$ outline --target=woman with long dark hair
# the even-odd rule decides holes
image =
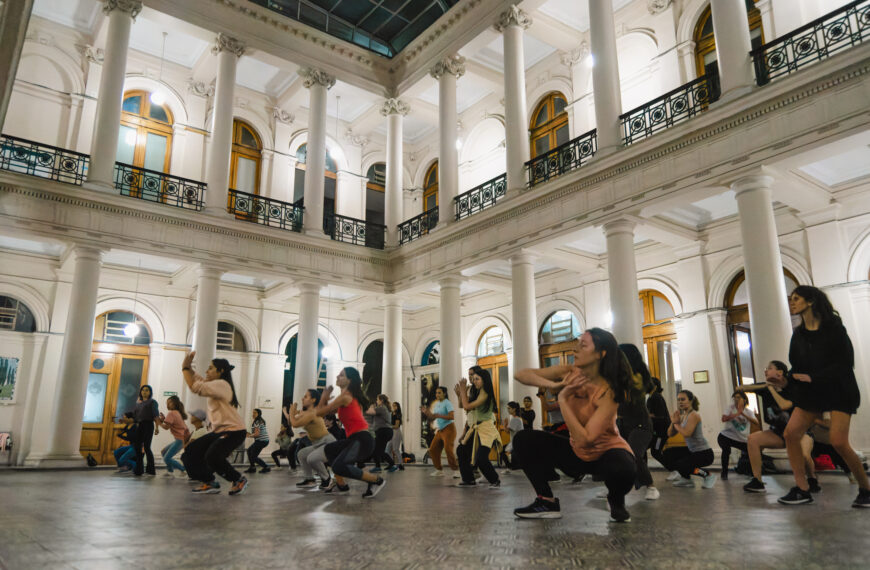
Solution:
[[[860,394],[854,372],[854,353],[852,345],[841,319],[824,293],[816,287],[802,285],[795,288],[789,298],[790,313],[801,317],[801,323],[793,332],[789,352],[789,359],[792,367],[788,379],[795,405],[784,434],[786,446],[796,485],[784,496],[778,499],[779,503],[791,505],[804,504],[813,502],[807,479],[801,442],[804,434],[825,411],[831,414],[830,443],[845,461],[856,478],[860,488],[852,507],[870,508],[870,483],[859,458],[849,443],[849,431],[851,418],[857,411],[860,401]]]
[[[625,401],[619,405],[617,423],[620,434],[630,446],[635,457],[637,469],[637,478],[635,482],[635,489],[646,487],[645,499],[650,500],[656,500],[660,498],[660,494],[654,483],[652,476],[647,465],[646,451],[653,437],[653,429],[651,417],[645,402],[645,396],[652,386],[652,380],[648,369],[637,347],[632,344],[620,344],[619,347],[627,359],[633,373],[631,386],[626,394]]]
[[[570,439],[542,431],[523,431],[517,434],[513,443],[514,456],[536,491],[537,497],[532,504],[514,510],[515,516],[523,518],[561,518],[559,500],[553,496],[548,480],[555,467],[575,478],[583,474],[595,474],[604,479],[609,492],[607,498],[613,522],[627,522],[631,518],[625,507],[625,497],[635,480],[637,467],[630,446],[619,434],[616,424],[618,406],[623,402],[632,385],[632,371],[612,334],[598,327],[584,331],[574,347],[574,364],[522,370],[515,374],[515,379],[523,384],[559,391],[560,410],[570,433]]]
[[[191,351],[186,354],[182,366],[184,380],[193,393],[207,398],[207,416],[213,430],[187,446],[186,454],[190,454],[189,477],[202,482],[200,487],[193,489],[194,493],[207,494],[220,493],[220,486],[215,477],[215,472],[232,484],[229,495],[241,495],[247,490],[248,482],[244,476],[234,469],[226,458],[245,441],[247,431],[238,411],[239,405],[232,377],[231,371],[234,367],[225,359],[213,359],[203,378],[191,368],[196,351]]]
[[[462,378],[455,388],[461,406],[467,413],[467,421],[466,430],[456,451],[460,472],[462,479],[456,487],[475,487],[474,466],[478,468],[489,484],[490,489],[498,489],[501,483],[498,475],[491,463],[489,457],[491,447],[501,440],[494,422],[496,401],[490,373],[477,365],[469,369],[470,387],[466,378]]]
[[[260,452],[269,444],[269,436],[265,420],[260,409],[256,408],[252,411],[252,419],[251,432],[245,436],[254,440],[247,450],[247,454],[249,462],[249,467],[245,473],[255,473],[258,465],[261,467],[260,473],[269,473],[271,469],[259,456]]]
[[[370,472],[377,473],[381,472],[381,461],[387,464],[387,471],[394,472],[397,468],[393,459],[386,451],[387,447],[390,443],[393,437],[393,431],[391,421],[390,401],[386,394],[380,394],[376,396],[376,400],[365,413],[365,415],[371,426],[375,434],[375,447],[372,457],[375,463],[375,467]]]
[[[717,478],[715,474],[704,468],[712,464],[714,460],[714,454],[709,444],[703,434],[702,420],[699,411],[699,399],[690,390],[681,390],[677,396],[677,408],[672,415],[672,423],[668,432],[669,438],[679,434],[683,436],[687,446],[678,450],[671,460],[672,468],[679,472],[681,477],[672,484],[677,487],[694,487],[691,476],[701,477],[703,488],[712,488]]]
[[[153,398],[153,390],[151,386],[146,384],[140,388],[137,402],[133,410],[129,414],[136,426],[132,432],[133,438],[131,442],[135,451],[136,463],[134,470],[134,476],[142,476],[143,472],[152,476],[156,474],[153,454],[151,447],[153,436],[159,432],[159,428],[155,425],[155,420],[159,419],[158,403]],[[147,467],[143,464],[147,459]]]
[[[403,434],[402,427],[403,421],[401,405],[397,401],[393,401],[391,405],[392,409],[392,413],[391,420],[392,424],[393,436],[388,447],[389,453],[394,460],[399,470],[404,470],[403,451]]]
[[[721,419],[724,425],[717,437],[717,442],[721,450],[721,470],[720,475],[723,480],[727,481],[731,449],[735,448],[747,453],[747,443],[751,426],[760,424],[748,406],[748,400],[745,392],[738,390],[732,394],[732,401],[723,412]]]
[[[315,471],[320,479],[320,489],[324,490],[330,487],[331,478],[325,464],[326,460],[325,446],[335,441],[335,437],[327,430],[323,417],[317,415],[316,408],[320,401],[321,395],[317,389],[307,389],[302,398],[302,411],[298,411],[295,401],[288,412],[288,418],[292,427],[301,429],[305,431],[311,444],[298,451],[298,460],[303,470],[304,477],[296,486],[300,488],[314,487],[317,483],[314,478]]]

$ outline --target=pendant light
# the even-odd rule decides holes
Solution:
[[[161,106],[165,103],[165,96],[161,88],[159,88],[150,94],[150,99],[151,103]],[[161,54],[160,70],[158,78],[158,82],[162,84],[162,77],[165,55],[166,38],[169,32],[162,32],[163,38]]]

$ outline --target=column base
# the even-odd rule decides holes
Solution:
[[[24,466],[40,469],[66,469],[87,467],[87,462],[81,454],[77,453],[73,455],[37,454],[29,454],[24,463]]]
[[[218,217],[225,217],[229,214],[225,207],[204,206],[201,212],[207,215]]]
[[[305,228],[303,227],[302,231],[303,235],[316,237],[324,239],[331,239],[331,236],[327,235],[322,228]]]
[[[719,99],[709,105],[709,109],[715,109],[721,105],[726,104],[753,91],[755,87],[753,84],[748,86],[741,86],[733,88],[730,90],[721,94]]]
[[[610,155],[614,154],[625,147],[621,145],[612,145],[614,146],[603,147],[599,147],[595,153],[594,157],[590,160],[594,160],[598,158],[603,158]]]
[[[82,187],[87,189],[92,190],[114,194],[117,193],[115,188],[113,184],[108,182],[99,181],[93,180],[88,180],[83,183]]]

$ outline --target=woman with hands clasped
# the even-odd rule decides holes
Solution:
[[[462,378],[454,388],[461,406],[467,413],[466,430],[456,451],[462,480],[455,486],[463,488],[476,487],[473,470],[476,465],[489,484],[490,489],[498,489],[501,483],[498,475],[489,459],[490,450],[501,438],[494,422],[495,402],[494,390],[489,372],[477,365],[469,369],[470,385],[466,378]]]
[[[672,484],[677,487],[695,487],[690,477],[695,476],[702,478],[702,486],[709,489],[713,487],[716,481],[716,475],[704,469],[714,462],[714,453],[703,434],[702,421],[699,411],[699,400],[691,391],[683,390],[677,395],[677,405],[678,409],[673,412],[671,419],[672,423],[668,431],[669,438],[679,433],[685,438],[686,448],[681,449],[672,463],[675,470],[682,476]]]
[[[559,500],[553,496],[548,479],[555,467],[575,478],[583,474],[596,474],[605,480],[612,522],[627,522],[631,518],[625,507],[625,496],[630,490],[637,474],[635,459],[627,442],[620,437],[616,425],[618,405],[624,400],[632,382],[632,370],[612,334],[599,328],[592,328],[582,334],[575,345],[573,365],[553,366],[541,369],[525,369],[516,373],[515,379],[523,384],[558,391],[558,399],[563,418],[570,434],[570,439],[542,431],[523,431],[517,434],[513,442],[514,457],[521,467],[537,493],[535,501],[528,506],[515,509],[513,514],[522,518],[561,518]]]
[[[295,486],[299,488],[307,488],[316,486],[315,473],[320,477],[320,490],[329,488],[331,481],[326,465],[325,445],[335,441],[335,437],[328,432],[322,417],[317,414],[316,407],[320,402],[321,398],[320,391],[313,389],[308,389],[302,397],[302,410],[298,411],[298,405],[294,401],[288,411],[285,406],[284,410],[285,416],[292,427],[303,429],[307,434],[312,444],[298,451],[298,460],[303,469],[304,479]]]

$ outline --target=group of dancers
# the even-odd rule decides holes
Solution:
[[[551,422],[545,431],[532,429],[531,406],[511,402],[505,427],[511,432],[507,467],[523,471],[535,493],[534,501],[513,511],[519,518],[560,518],[561,508],[550,483],[560,479],[557,469],[578,481],[588,474],[604,482],[612,522],[630,521],[624,498],[632,489],[645,487],[647,500],[660,497],[647,465],[646,450],[672,472],[675,486],[714,487],[718,476],[709,469],[714,461],[713,451],[703,434],[698,398],[686,389],[679,392],[674,414],[668,414],[658,381],[651,377],[636,346],[620,344],[610,332],[592,327],[577,339],[572,364],[516,371],[517,382],[540,389]],[[763,492],[761,449],[785,446],[796,484],[779,502],[788,505],[811,503],[818,484],[807,461],[814,443],[805,436],[810,429],[823,428],[828,442],[818,442],[850,472],[860,488],[853,507],[870,507],[870,484],[864,467],[849,443],[849,425],[859,403],[852,345],[839,316],[822,290],[800,285],[789,296],[790,311],[802,319],[793,332],[789,354],[790,368],[778,360],[768,364],[764,383],[753,386],[768,391],[778,405],[767,430],[751,429],[759,420],[750,410],[745,392],[735,392],[733,403],[721,417],[726,426],[717,439],[722,452],[722,479],[727,478],[731,447],[748,453],[753,477],[744,488],[747,492]],[[397,461],[384,450],[394,440],[395,416],[389,416],[387,396],[381,396],[370,406],[356,368],[343,368],[335,381],[339,392],[333,397],[333,387],[307,391],[300,402],[283,410],[288,425],[305,431],[309,444],[296,455],[304,473],[299,487],[316,487],[327,493],[349,493],[348,479],[367,483],[363,498],[373,498],[387,486],[380,469],[381,459],[393,470]],[[171,444],[172,455],[183,447],[182,463],[188,477],[198,482],[195,493],[220,493],[215,473],[231,484],[229,495],[241,495],[248,489],[248,479],[232,467],[227,457],[250,436],[257,442],[269,437],[256,413],[251,434],[241,420],[229,362],[215,358],[203,376],[192,369],[195,352],[188,352],[181,369],[190,391],[205,397],[211,431],[192,439],[183,431],[183,404],[174,402],[165,418],[142,392],[132,418],[147,429],[169,428],[182,444]],[[461,478],[456,487],[500,489],[501,480],[489,457],[493,447],[501,447],[500,433],[495,423],[497,404],[491,377],[485,369],[475,366],[453,388],[467,419],[461,435],[457,432],[455,411],[444,385],[437,388],[435,402],[420,411],[436,428],[429,450],[434,476],[443,476],[442,452],[446,452],[448,467]],[[343,438],[337,438],[323,421],[336,415],[344,429]],[[363,462],[374,457],[377,469],[366,470]],[[136,447],[137,469],[141,472],[141,448]],[[181,467],[175,462],[166,461],[168,469]]]

